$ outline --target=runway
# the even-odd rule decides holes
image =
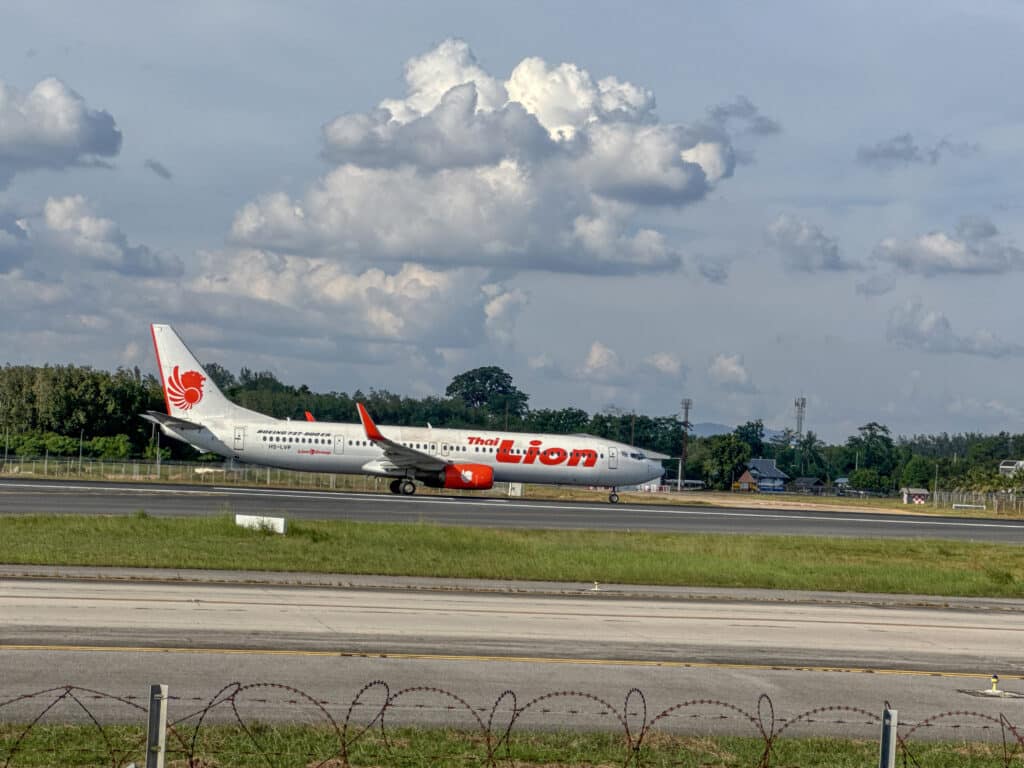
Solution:
[[[233,513],[277,515],[298,519],[337,519],[378,522],[422,521],[445,525],[543,529],[637,530],[688,533],[736,533],[852,537],[921,538],[1024,544],[1024,521],[847,512],[671,506],[432,496],[397,497],[392,495],[242,488],[47,481],[0,480],[0,514],[132,514],[141,510],[160,516],[195,516]]]
[[[802,593],[723,597],[705,591],[631,588],[634,593],[586,593],[561,585],[495,589],[478,583],[434,585],[396,578],[372,584],[337,576],[320,576],[310,584],[241,583],[264,578],[258,574],[234,574],[235,584],[202,583],[206,578],[232,580],[232,574],[211,574],[187,583],[141,582],[122,577],[16,578],[0,570],[0,699],[69,683],[138,699],[154,681],[170,684],[175,716],[200,706],[231,681],[279,683],[307,693],[340,718],[364,685],[377,679],[398,690],[419,686],[452,693],[486,714],[505,690],[515,691],[519,704],[553,693],[573,691],[621,706],[630,688],[643,690],[650,718],[684,701],[707,700],[723,704],[687,708],[659,722],[661,727],[684,732],[750,734],[751,722],[729,706],[756,713],[759,694],[770,694],[779,723],[818,708],[840,705],[879,713],[885,700],[899,707],[903,723],[953,710],[970,710],[1021,722],[1021,700],[984,697],[990,674],[999,673],[1004,691],[1024,694],[1024,601],[977,604],[882,596],[871,599]],[[1019,522],[898,515],[459,498],[40,481],[1,481],[0,515],[29,513],[199,515],[239,512],[313,519],[338,519],[505,527],[941,538],[1024,543],[1024,529]],[[520,722],[521,727],[615,728],[605,708],[577,695],[556,697]],[[468,726],[444,694],[412,693],[391,715],[393,723]],[[288,721],[316,717],[297,695],[278,688],[258,688],[246,705],[254,718]],[[848,715],[818,716],[791,732],[875,738],[876,727]],[[954,722],[927,731],[931,738],[984,738],[991,733]],[[0,721],[35,717],[35,700],[0,707]],[[137,716],[105,699],[90,706],[107,721]],[[53,717],[81,720],[81,711],[61,709]],[[180,578],[179,572],[149,578]]]
[[[633,686],[643,690],[651,715],[688,699],[712,699],[751,709],[762,692],[771,695],[778,717],[791,717],[818,707],[842,704],[879,712],[885,699],[899,704],[902,719],[967,708],[1019,718],[1020,702],[971,695],[987,687],[990,673],[999,672],[1005,689],[1024,689],[1024,603],[1003,601],[999,611],[964,604],[952,609],[922,609],[905,602],[886,607],[873,605],[636,598],[587,593],[564,595],[256,585],[176,584],[3,578],[0,584],[0,702],[20,693],[68,683],[138,697],[153,682],[169,683],[173,694],[193,707],[230,681],[283,683],[343,710],[367,681],[384,680],[393,690],[422,685],[453,692],[484,712],[508,688],[523,702],[546,693],[575,690],[618,704]],[[551,704],[539,726],[606,727],[606,714],[566,698]],[[449,724],[459,716],[436,696],[395,712],[396,722]],[[746,732],[750,721],[709,716],[664,721],[673,730]],[[260,695],[253,712],[266,719],[295,719],[294,694]],[[864,736],[862,722],[828,723],[828,732]],[[3,709],[2,720],[28,715],[32,702]],[[99,701],[108,717],[117,717],[117,707]]]

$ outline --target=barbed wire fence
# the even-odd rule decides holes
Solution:
[[[514,739],[533,730],[598,730],[613,735],[619,762],[625,768],[643,768],[660,736],[681,733],[749,735],[758,744],[751,768],[777,766],[776,753],[788,735],[832,736],[837,726],[859,729],[861,739],[884,741],[883,712],[895,716],[888,702],[880,713],[842,704],[814,708],[787,718],[777,717],[773,699],[762,693],[751,710],[726,701],[702,698],[681,701],[651,714],[643,691],[630,688],[620,707],[589,692],[567,690],[545,693],[521,702],[515,691],[506,689],[488,706],[475,706],[455,692],[429,685],[394,689],[382,679],[366,683],[350,700],[326,701],[289,685],[268,682],[228,683],[209,699],[165,697],[176,712],[147,731],[145,723],[159,705],[159,696],[120,695],[71,685],[24,693],[0,702],[0,767],[51,765],[193,768],[240,765],[346,768],[360,764],[358,750],[372,739],[379,750],[369,762],[379,766],[381,749],[389,765],[409,764],[486,766],[523,765],[513,754]],[[901,723],[892,729],[898,765],[920,767],[919,750],[940,732],[955,734],[954,740],[986,743],[995,755],[986,765],[1020,766],[1024,757],[1024,732],[1004,715],[965,710],[952,710]],[[446,734],[461,746],[451,754],[432,753],[412,744],[402,728],[424,718],[442,722]],[[679,741],[675,763],[683,764],[699,750]],[[287,741],[279,731],[283,722],[301,730],[303,737]],[[69,739],[66,722],[76,722],[76,739]],[[258,716],[273,707],[277,714],[272,718]]]

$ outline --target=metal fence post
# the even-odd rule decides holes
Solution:
[[[897,710],[886,707],[883,713],[880,746],[879,768],[896,768],[897,723],[898,724]]]
[[[146,758],[146,768],[165,768],[167,710],[168,686],[161,684],[151,685],[149,707]]]

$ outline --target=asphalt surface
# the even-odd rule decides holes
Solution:
[[[846,537],[921,538],[1024,544],[1024,522],[987,519],[849,512],[696,507],[431,496],[398,497],[389,495],[249,488],[150,485],[41,480],[0,480],[0,514],[131,514],[141,510],[160,516],[197,516],[231,513],[283,516],[295,519],[338,519],[379,522],[432,522],[437,524],[513,528],[624,530],[702,533],[739,533]]]
[[[903,724],[953,710],[969,710],[1021,724],[1024,700],[984,695],[990,673],[1000,673],[1006,693],[1024,691],[1024,665],[1019,652],[1024,636],[1024,603],[1019,601],[965,602],[946,608],[916,608],[909,599],[833,603],[833,595],[803,602],[755,600],[756,595],[627,597],[615,592],[528,592],[493,583],[488,591],[478,583],[459,589],[419,581],[345,587],[228,583],[133,581],[120,572],[117,580],[0,577],[0,703],[21,694],[72,684],[139,700],[154,681],[170,685],[173,719],[198,710],[229,682],[284,685],[249,689],[238,701],[243,718],[312,721],[322,716],[303,694],[319,701],[340,721],[365,683],[385,681],[391,694],[418,686],[437,690],[404,693],[388,716],[390,724],[472,725],[472,713],[457,705],[456,696],[485,718],[505,690],[514,690],[518,707],[547,694],[561,694],[527,710],[518,727],[620,728],[601,701],[620,711],[630,688],[640,688],[647,706],[647,720],[683,702],[706,698],[720,704],[686,707],[661,721],[659,727],[676,731],[754,734],[751,722],[726,704],[756,714],[759,694],[770,694],[777,725],[816,708],[841,706],[876,714],[887,700],[899,708]],[[791,733],[876,737],[878,724],[848,711],[817,714]],[[926,731],[928,738],[985,738],[985,721],[958,716]],[[138,719],[138,713],[110,699],[89,697],[86,707],[104,722]],[[0,706],[0,720],[29,720],[53,698],[44,695]],[[89,717],[75,706],[62,706],[47,717],[83,721]],[[369,691],[360,714],[369,720],[383,687]],[[233,722],[233,711],[222,706],[211,718]],[[628,708],[642,719],[642,703],[635,697]]]
[[[621,729],[612,710],[650,719],[685,701],[706,700],[717,703],[685,706],[659,721],[658,727],[681,732],[754,734],[746,713],[757,716],[759,694],[771,696],[776,724],[799,721],[788,733],[876,738],[878,725],[870,718],[889,700],[905,725],[951,711],[967,710],[1022,725],[1024,713],[1024,602],[791,592],[683,589],[608,585],[536,584],[346,576],[0,566],[0,721],[30,721],[54,698],[47,694],[6,703],[23,694],[71,684],[141,701],[154,681],[171,685],[171,719],[197,712],[231,681],[256,684],[236,700],[243,718],[314,722],[323,714],[293,688],[318,700],[340,722],[365,684],[383,680],[391,692],[417,688],[396,698],[388,723],[472,726],[473,711],[485,720],[506,689],[515,691],[517,707],[556,693],[527,708],[516,727]],[[203,515],[233,512],[315,519],[414,521],[481,526],[940,538],[1024,543],[1024,525],[1007,521],[796,510],[724,509],[480,499],[44,481],[1,481],[0,515],[29,513]],[[54,721],[138,721],[138,711],[104,696],[87,698],[88,713],[64,702],[46,714]],[[983,717],[955,715],[917,732],[917,738],[998,739],[999,727]],[[354,711],[368,720],[383,688],[374,686]],[[1009,699],[984,693],[993,672],[1000,674]],[[235,722],[232,711],[219,706],[209,719]],[[624,704],[630,688],[643,691],[643,703],[635,696]]]

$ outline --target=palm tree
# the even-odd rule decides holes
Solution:
[[[824,453],[826,445],[813,431],[809,430],[798,440],[797,448],[799,455],[800,472],[805,475],[812,474],[816,476],[820,475],[826,464]]]

